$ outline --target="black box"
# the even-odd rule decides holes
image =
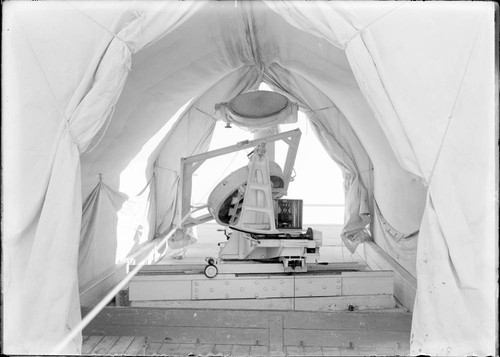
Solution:
[[[277,229],[302,229],[302,219],[303,201],[296,199],[276,199],[277,205]]]

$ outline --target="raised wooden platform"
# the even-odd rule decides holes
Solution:
[[[283,270],[283,264],[238,263],[222,264],[218,265],[220,273],[214,278],[207,278],[203,273],[203,266],[190,265],[176,266],[161,265],[144,267],[129,283],[129,298],[131,307],[204,308],[254,310],[336,311],[355,309],[382,309],[393,308],[397,306],[393,296],[393,271],[356,271],[361,268],[355,261],[348,263],[330,263],[326,265],[308,264],[308,272],[295,274],[274,272],[273,268]]]
[[[251,311],[183,309],[116,307],[106,307],[84,331],[83,354],[152,355],[186,356],[191,353],[195,355],[258,356],[276,355],[284,356],[395,355],[409,355],[411,315],[403,309],[395,309],[383,312],[335,312]]]

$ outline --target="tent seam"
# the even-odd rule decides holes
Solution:
[[[195,106],[192,107],[197,110],[201,113],[209,117],[215,121],[218,121],[218,119],[202,110]]]
[[[71,129],[71,126],[69,120],[58,103],[58,99],[49,81],[46,73],[40,63],[38,56],[37,56],[32,44],[24,29],[22,22],[20,22],[20,28],[29,46],[35,60],[44,78],[46,83],[49,88],[53,98],[54,103],[63,119],[64,123],[73,142],[77,147],[80,152],[80,149],[77,140]]]
[[[133,53],[127,43],[122,39],[115,33],[85,13],[81,10],[74,6],[71,2],[71,1],[66,0],[64,1],[77,11],[90,20],[109,34],[114,38],[116,38],[122,42],[130,51],[132,53]],[[129,7],[120,14],[117,18],[130,9],[130,4]]]
[[[460,95],[469,66],[472,55],[476,46],[477,41],[478,37],[479,31],[483,22],[481,21],[484,17],[484,11],[480,16],[476,30],[475,36],[468,57],[462,76],[459,87],[455,96],[455,98],[448,120],[445,131],[442,138],[436,157],[434,161],[428,183],[429,187],[433,179],[437,164],[441,155],[442,151],[449,129],[451,122],[454,117],[454,113],[457,102]]]
[[[405,2],[404,2],[390,10],[371,22],[360,29],[357,29],[357,31],[350,39],[345,42],[344,49],[345,50],[349,44],[356,36],[360,35],[371,26],[373,25],[386,16],[396,10],[405,5]]]

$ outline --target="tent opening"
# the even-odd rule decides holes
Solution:
[[[298,113],[298,123],[283,124],[279,126],[280,133],[299,128],[302,134],[294,166],[293,180],[290,184],[286,198],[303,200],[302,218],[304,227],[309,227],[328,232],[328,240],[325,244],[341,245],[340,234],[344,221],[344,208],[345,198],[343,176],[340,168],[328,155],[311,128],[306,114],[301,109]],[[249,149],[209,159],[194,173],[192,191],[192,207],[200,207],[207,203],[208,197],[216,185],[225,177],[241,167],[248,165],[248,155],[251,150]],[[217,242],[223,239],[224,235],[221,231],[224,227],[212,220],[201,225],[193,227],[191,234],[193,239],[185,242],[190,244],[181,248],[171,248],[162,262],[166,263],[173,258],[180,260],[187,256],[187,261],[195,257],[216,256],[218,252]],[[229,129],[223,121],[218,121],[215,125],[210,144],[209,151],[229,146],[245,140],[253,140],[253,134],[249,131],[234,125]],[[282,142],[276,142],[276,161],[281,167],[285,163],[286,145]],[[262,82],[258,90],[273,91],[266,83]]]

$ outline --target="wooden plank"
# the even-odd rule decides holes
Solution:
[[[207,264],[182,263],[184,264],[168,264],[144,265],[133,280],[147,280],[156,275],[161,276],[167,275],[175,273],[190,275],[197,274],[203,276],[203,271]],[[223,263],[217,265],[219,274],[271,273],[284,273],[284,267],[282,263],[263,263],[244,261],[239,262]],[[327,262],[321,264],[311,263],[307,264],[308,273],[299,273],[302,275],[310,275],[316,272],[337,272],[339,275],[342,271],[351,270],[360,270],[367,266],[363,263],[352,261],[348,262]],[[130,267],[131,271],[135,266],[131,265]]]
[[[120,336],[117,341],[108,352],[109,355],[123,355],[132,342],[134,338],[133,336]]]
[[[103,339],[103,335],[94,335],[86,334],[88,337],[83,344],[82,349],[82,354],[90,354],[94,347]]]
[[[125,355],[140,356],[138,355],[142,356],[145,355],[146,343],[146,337],[134,337],[133,341],[131,343],[125,352]],[[133,334],[127,334],[129,335],[138,336],[140,335]]]
[[[295,346],[286,346],[286,355],[289,356],[303,356],[304,354],[304,349],[303,347]]]
[[[303,356],[322,356],[322,348],[319,346],[309,347],[307,346],[303,348],[304,353]]]
[[[392,295],[386,294],[378,295],[343,296],[321,297],[299,298],[282,298],[260,299],[210,300],[199,300],[193,301],[189,300],[155,301],[132,301],[130,306],[137,307],[157,307],[173,309],[184,309],[188,308],[205,309],[262,310],[283,310],[287,311],[291,310],[304,311],[346,311],[350,305],[354,306],[356,310],[392,309],[398,306]]]
[[[258,275],[260,276],[246,277],[241,276],[232,278],[231,277],[216,279],[201,279],[193,281],[193,298],[205,300],[236,299],[247,299],[256,297],[265,298],[294,297],[294,292],[293,288],[294,282],[293,277],[289,276],[283,276],[277,277],[265,275]],[[178,299],[172,298],[173,301]],[[171,300],[170,298],[165,300]]]
[[[234,346],[233,344],[232,355],[234,357],[250,356],[250,350],[251,346],[247,345],[243,345],[235,344]]]
[[[178,349],[176,352],[175,356],[186,356],[190,355],[195,356],[194,351],[195,351],[195,347],[194,344],[180,344]]]
[[[293,298],[276,298],[274,299],[250,299],[220,300],[197,300],[193,301],[189,300],[174,300],[170,301],[166,300],[158,301],[132,301],[130,306],[137,307],[158,307],[174,309],[196,308],[197,309],[224,309],[247,310],[293,310]]]
[[[392,295],[385,294],[383,295],[371,295],[351,296],[353,295],[315,298],[299,298],[295,299],[295,310],[300,311],[347,311],[351,305],[357,310],[392,309],[398,307]]]
[[[126,262],[121,264],[118,264],[106,270],[97,276],[95,278],[79,287],[80,293],[80,306],[89,307],[93,307],[112,289],[127,275],[127,266]]]
[[[146,348],[145,351],[145,355],[158,355],[159,349],[161,348],[162,344],[163,343],[155,342],[147,342]]]
[[[250,347],[250,355],[253,356],[268,356],[269,354],[269,350],[267,346],[255,345]]]
[[[298,275],[294,278],[290,276],[279,276],[264,274],[242,274],[237,276],[233,274],[220,274],[212,279],[208,279],[204,275],[175,273],[171,274],[163,274],[149,273],[145,275],[135,277],[129,284],[129,301],[182,300],[200,299],[205,300],[265,298],[356,295],[393,294],[394,284],[394,271],[363,271],[341,272],[326,271],[306,273]],[[266,266],[257,264],[255,266]]]
[[[343,356],[343,355],[340,348],[336,347],[321,347],[323,355],[323,356],[327,357],[332,356]]]
[[[197,344],[195,347],[194,354],[198,356],[199,355],[212,355],[215,348],[215,344]]]
[[[120,336],[106,336],[92,349],[91,354],[103,355],[108,354],[108,352],[118,340]]]
[[[163,343],[160,348],[158,352],[159,355],[177,355],[177,351],[179,350],[180,344],[168,343]]]
[[[409,350],[405,351],[399,350],[393,348],[375,347],[365,348],[367,347],[360,347],[358,348],[350,348],[348,349],[340,348],[341,354],[343,356],[405,356],[410,354]]]
[[[382,331],[346,330],[318,330],[296,329],[284,329],[284,343],[288,346],[317,346],[349,348],[353,346],[360,347],[382,347],[397,348],[398,344],[404,348],[409,347],[410,331]]]
[[[267,328],[268,324],[267,319],[263,319],[262,313],[257,311],[210,310],[192,309],[164,309],[160,308],[114,307],[105,307],[88,326],[104,326],[113,325],[120,326],[125,325],[175,327],[208,327],[212,328],[227,327],[262,328]]]
[[[392,295],[394,291],[394,278],[392,273],[391,275],[368,277],[370,276],[362,277],[348,276],[342,278],[342,295],[366,295],[385,294]]]
[[[385,331],[410,331],[412,318],[411,314],[387,314],[360,312],[337,312],[327,313],[305,312],[296,312],[291,314],[284,314],[284,329],[291,329],[326,330],[362,330]]]
[[[142,280],[132,279],[129,284],[129,300],[161,300],[166,299],[179,300],[184,299],[188,300],[192,298],[191,293],[191,281],[184,281],[176,280],[168,281],[151,279],[149,280]]]
[[[412,275],[384,251],[373,242],[367,241],[364,245],[366,260],[372,269],[390,269],[395,272],[394,283],[394,295],[401,304],[412,312],[416,295],[417,279]]]
[[[283,315],[269,315],[269,349],[271,353],[279,352],[283,351]]]
[[[145,326],[138,326],[132,325],[124,326],[108,325],[106,326],[96,326],[92,331],[98,332],[102,334],[118,336],[147,336],[151,342],[163,342],[167,337],[172,343],[187,344],[203,343],[210,344],[230,344],[235,343],[246,345],[256,345],[258,340],[260,344],[269,344],[269,336],[267,328],[241,328],[179,327]]]
[[[216,346],[215,344],[214,352],[212,352],[216,355],[231,356],[232,354],[233,345],[227,345],[217,344]]]

